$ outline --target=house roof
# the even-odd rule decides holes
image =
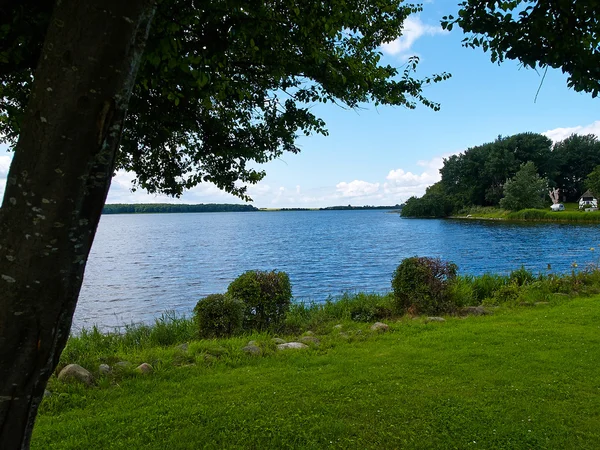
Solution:
[[[581,195],[580,200],[585,197],[588,197],[595,198],[595,196],[588,188],[588,190],[584,192],[582,196]]]

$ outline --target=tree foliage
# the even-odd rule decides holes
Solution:
[[[136,173],[135,185],[151,192],[179,196],[184,190],[202,182],[211,182],[231,193],[247,199],[246,185],[258,182],[266,174],[251,164],[268,162],[286,151],[299,152],[294,140],[298,132],[327,134],[324,122],[311,111],[311,106],[318,102],[339,104],[354,108],[365,102],[414,108],[418,102],[437,110],[439,106],[423,96],[422,88],[449,77],[446,73],[420,79],[413,77],[419,58],[412,58],[402,70],[380,63],[379,45],[401,36],[404,21],[410,14],[420,11],[420,7],[403,4],[401,0],[338,0],[327,2],[300,0],[243,1],[221,0],[200,3],[181,0],[160,0],[130,103],[116,167]],[[10,2],[0,17],[0,138],[13,143],[19,134],[21,115],[26,105],[51,9],[51,3],[28,0],[23,3]]]
[[[561,68],[568,76],[567,85],[577,91],[585,91],[596,97],[600,91],[600,4],[592,0],[500,0],[492,1],[466,0],[459,4],[458,17],[448,16],[443,18],[442,26],[450,30],[455,24],[461,27],[467,34],[462,44],[470,48],[480,47],[485,51],[489,51],[493,62],[500,63],[506,59],[518,60],[528,68],[544,67]]]
[[[600,165],[597,165],[593,171],[589,173],[584,182],[586,189],[588,189],[598,198],[600,191]]]
[[[544,206],[548,183],[547,179],[540,177],[534,163],[530,161],[522,165],[514,177],[506,181],[504,188],[504,196],[500,201],[500,206],[505,209],[515,211],[530,208],[541,208]]]
[[[523,133],[506,137],[498,137],[495,141],[470,148],[459,154],[446,158],[440,171],[441,181],[428,188],[423,197],[409,199],[402,211],[402,215],[408,217],[443,217],[473,206],[499,206],[502,198],[505,194],[505,182],[514,177],[523,164],[530,162],[535,166],[540,177],[547,180],[549,187],[560,189],[561,196],[567,201],[576,201],[585,189],[584,182],[585,178],[600,162],[600,143],[595,135],[572,135],[562,141],[553,144],[549,138],[535,133]]]

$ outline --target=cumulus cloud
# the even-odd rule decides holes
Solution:
[[[551,139],[554,142],[558,142],[563,140],[573,134],[585,135],[590,134],[594,134],[600,137],[600,121],[596,121],[591,124],[580,126],[571,127],[563,128],[557,128],[541,133]]]
[[[381,45],[381,49],[384,54],[400,57],[402,59],[406,59],[411,51],[413,45],[420,37],[428,35],[430,36],[447,33],[439,26],[435,26],[424,24],[418,16],[411,16],[405,20],[403,29],[402,36],[390,42],[384,43]]]
[[[336,185],[336,191],[343,197],[360,197],[369,196],[374,194],[378,192],[380,184],[378,183],[370,183],[365,181],[359,180],[355,180],[349,183],[345,182],[341,182]]]

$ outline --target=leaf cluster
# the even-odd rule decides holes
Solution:
[[[458,17],[447,16],[442,19],[442,27],[449,30],[455,25],[459,25],[468,36],[462,42],[467,47],[480,47],[491,55],[491,61],[500,63],[506,59],[518,60],[526,67],[534,68],[539,67],[561,68],[568,76],[567,85],[577,91],[589,92],[595,98],[600,91],[600,3],[592,0],[504,0],[490,1],[466,0],[459,4]]]
[[[207,2],[180,0],[160,0],[132,96],[116,167],[137,174],[136,186],[151,192],[176,196],[201,182],[211,182],[228,192],[248,200],[247,185],[258,182],[266,174],[256,166],[270,161],[286,152],[298,153],[297,134],[327,133],[324,121],[310,110],[317,103],[332,103],[356,109],[365,102],[414,108],[419,103],[436,110],[440,106],[424,97],[423,87],[449,78],[445,73],[419,79],[414,77],[419,58],[413,58],[401,69],[381,64],[380,46],[401,36],[405,19],[412,13],[420,11],[420,6],[405,5],[401,0],[334,0],[326,2],[303,0],[218,0]],[[0,16],[0,137],[11,143],[18,138],[20,118],[26,106],[52,3],[27,1],[21,4],[10,0]]]

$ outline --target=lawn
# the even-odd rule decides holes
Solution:
[[[110,356],[113,360],[125,358],[135,363],[152,362],[155,373],[99,379],[93,388],[64,384],[53,379],[49,387],[53,394],[43,402],[33,435],[32,449],[70,449],[325,448],[423,448],[597,449],[600,441],[600,296],[571,299],[557,295],[547,304],[526,307],[498,308],[491,316],[447,317],[444,323],[406,317],[391,323],[388,333],[371,332],[368,324],[344,322],[341,330],[331,327],[316,334],[321,343],[304,350],[275,351],[268,335],[191,343],[185,352],[170,345]],[[266,353],[256,358],[240,351],[250,338],[258,340]]]

